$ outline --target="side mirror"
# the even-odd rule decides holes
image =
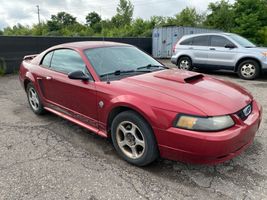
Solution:
[[[90,77],[83,72],[79,70],[77,71],[71,72],[68,74],[68,78],[70,79],[79,80],[87,81],[90,80]]]
[[[226,43],[225,48],[227,48],[232,49],[237,47],[233,44],[227,44]]]

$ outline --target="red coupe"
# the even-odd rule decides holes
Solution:
[[[115,149],[122,158],[131,163],[140,166],[147,165],[159,157],[188,162],[212,164],[228,160],[239,154],[251,144],[260,124],[262,111],[260,106],[249,92],[239,86],[229,82],[216,79],[202,74],[174,69],[169,69],[142,51],[132,45],[108,42],[77,42],[55,46],[37,55],[25,56],[20,68],[20,80],[27,94],[29,104],[33,112],[39,115],[49,111],[86,128],[104,137],[111,137]]]

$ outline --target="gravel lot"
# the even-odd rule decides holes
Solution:
[[[118,157],[109,141],[90,133],[86,130],[52,114],[48,114],[41,117],[35,116],[30,109],[27,102],[25,93],[21,87],[16,75],[11,75],[0,78],[0,199],[113,199],[225,199],[267,199],[267,75],[258,81],[246,81],[238,79],[234,73],[215,72],[208,74],[235,82],[250,90],[265,109],[262,123],[252,146],[240,156],[226,163],[215,166],[205,166],[185,164],[161,159],[150,166],[144,168],[140,168],[129,165]],[[169,65],[169,60],[164,61]]]

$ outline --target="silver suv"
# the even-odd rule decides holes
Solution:
[[[171,59],[172,63],[176,64],[180,69],[191,70],[195,67],[198,68],[202,68],[214,70],[222,69],[227,70],[231,70],[238,73],[239,76],[244,79],[251,80],[257,78],[261,72],[267,72],[267,48],[261,48],[257,47],[252,43],[246,39],[238,35],[230,33],[207,33],[201,34],[186,35],[181,38],[173,48],[173,55]]]

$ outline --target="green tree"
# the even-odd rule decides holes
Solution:
[[[209,27],[218,29],[223,30],[229,32],[232,30],[235,24],[234,23],[234,14],[233,5],[230,4],[229,1],[222,0],[214,3],[210,3],[208,7],[208,12],[210,12],[210,14],[208,14],[204,23],[205,25]]]
[[[201,16],[203,15],[198,14],[195,8],[191,8],[187,7],[180,12],[180,13],[175,16],[176,18],[176,25],[181,26],[196,26],[201,25],[203,17]]]
[[[4,33],[1,29],[0,31],[0,35],[3,35]]]
[[[153,16],[150,18],[150,22],[153,28],[156,27],[165,26],[166,24],[166,17],[160,16]]]
[[[122,27],[126,25],[130,25],[132,21],[133,17],[134,6],[133,5],[130,0],[120,0],[120,1],[117,7],[117,14],[111,19],[112,25],[113,23],[115,27]]]
[[[90,12],[92,13],[88,13],[88,15],[86,17],[86,24],[91,27],[92,27],[96,24],[101,22],[101,17],[98,13],[94,12]]]
[[[92,13],[88,13],[88,15],[86,17],[86,25],[88,26],[94,30],[94,32],[99,33],[102,31],[102,25],[101,21],[102,21],[101,17],[98,13],[94,12],[90,12]]]
[[[4,35],[16,35],[14,36],[23,35],[31,35],[31,30],[29,26],[24,26],[18,23],[19,24],[12,26],[14,27],[8,27],[4,28]]]
[[[75,17],[74,17],[68,13],[64,12],[60,12],[56,14],[58,15],[53,15],[51,16],[51,20],[47,21],[47,23],[49,31],[58,31],[64,27],[76,24],[77,22]]]
[[[259,44],[260,44],[264,43],[263,39],[265,38],[260,35],[265,32],[264,30],[267,25],[267,0],[237,0],[235,4],[234,3],[235,23],[235,27],[233,31]]]

